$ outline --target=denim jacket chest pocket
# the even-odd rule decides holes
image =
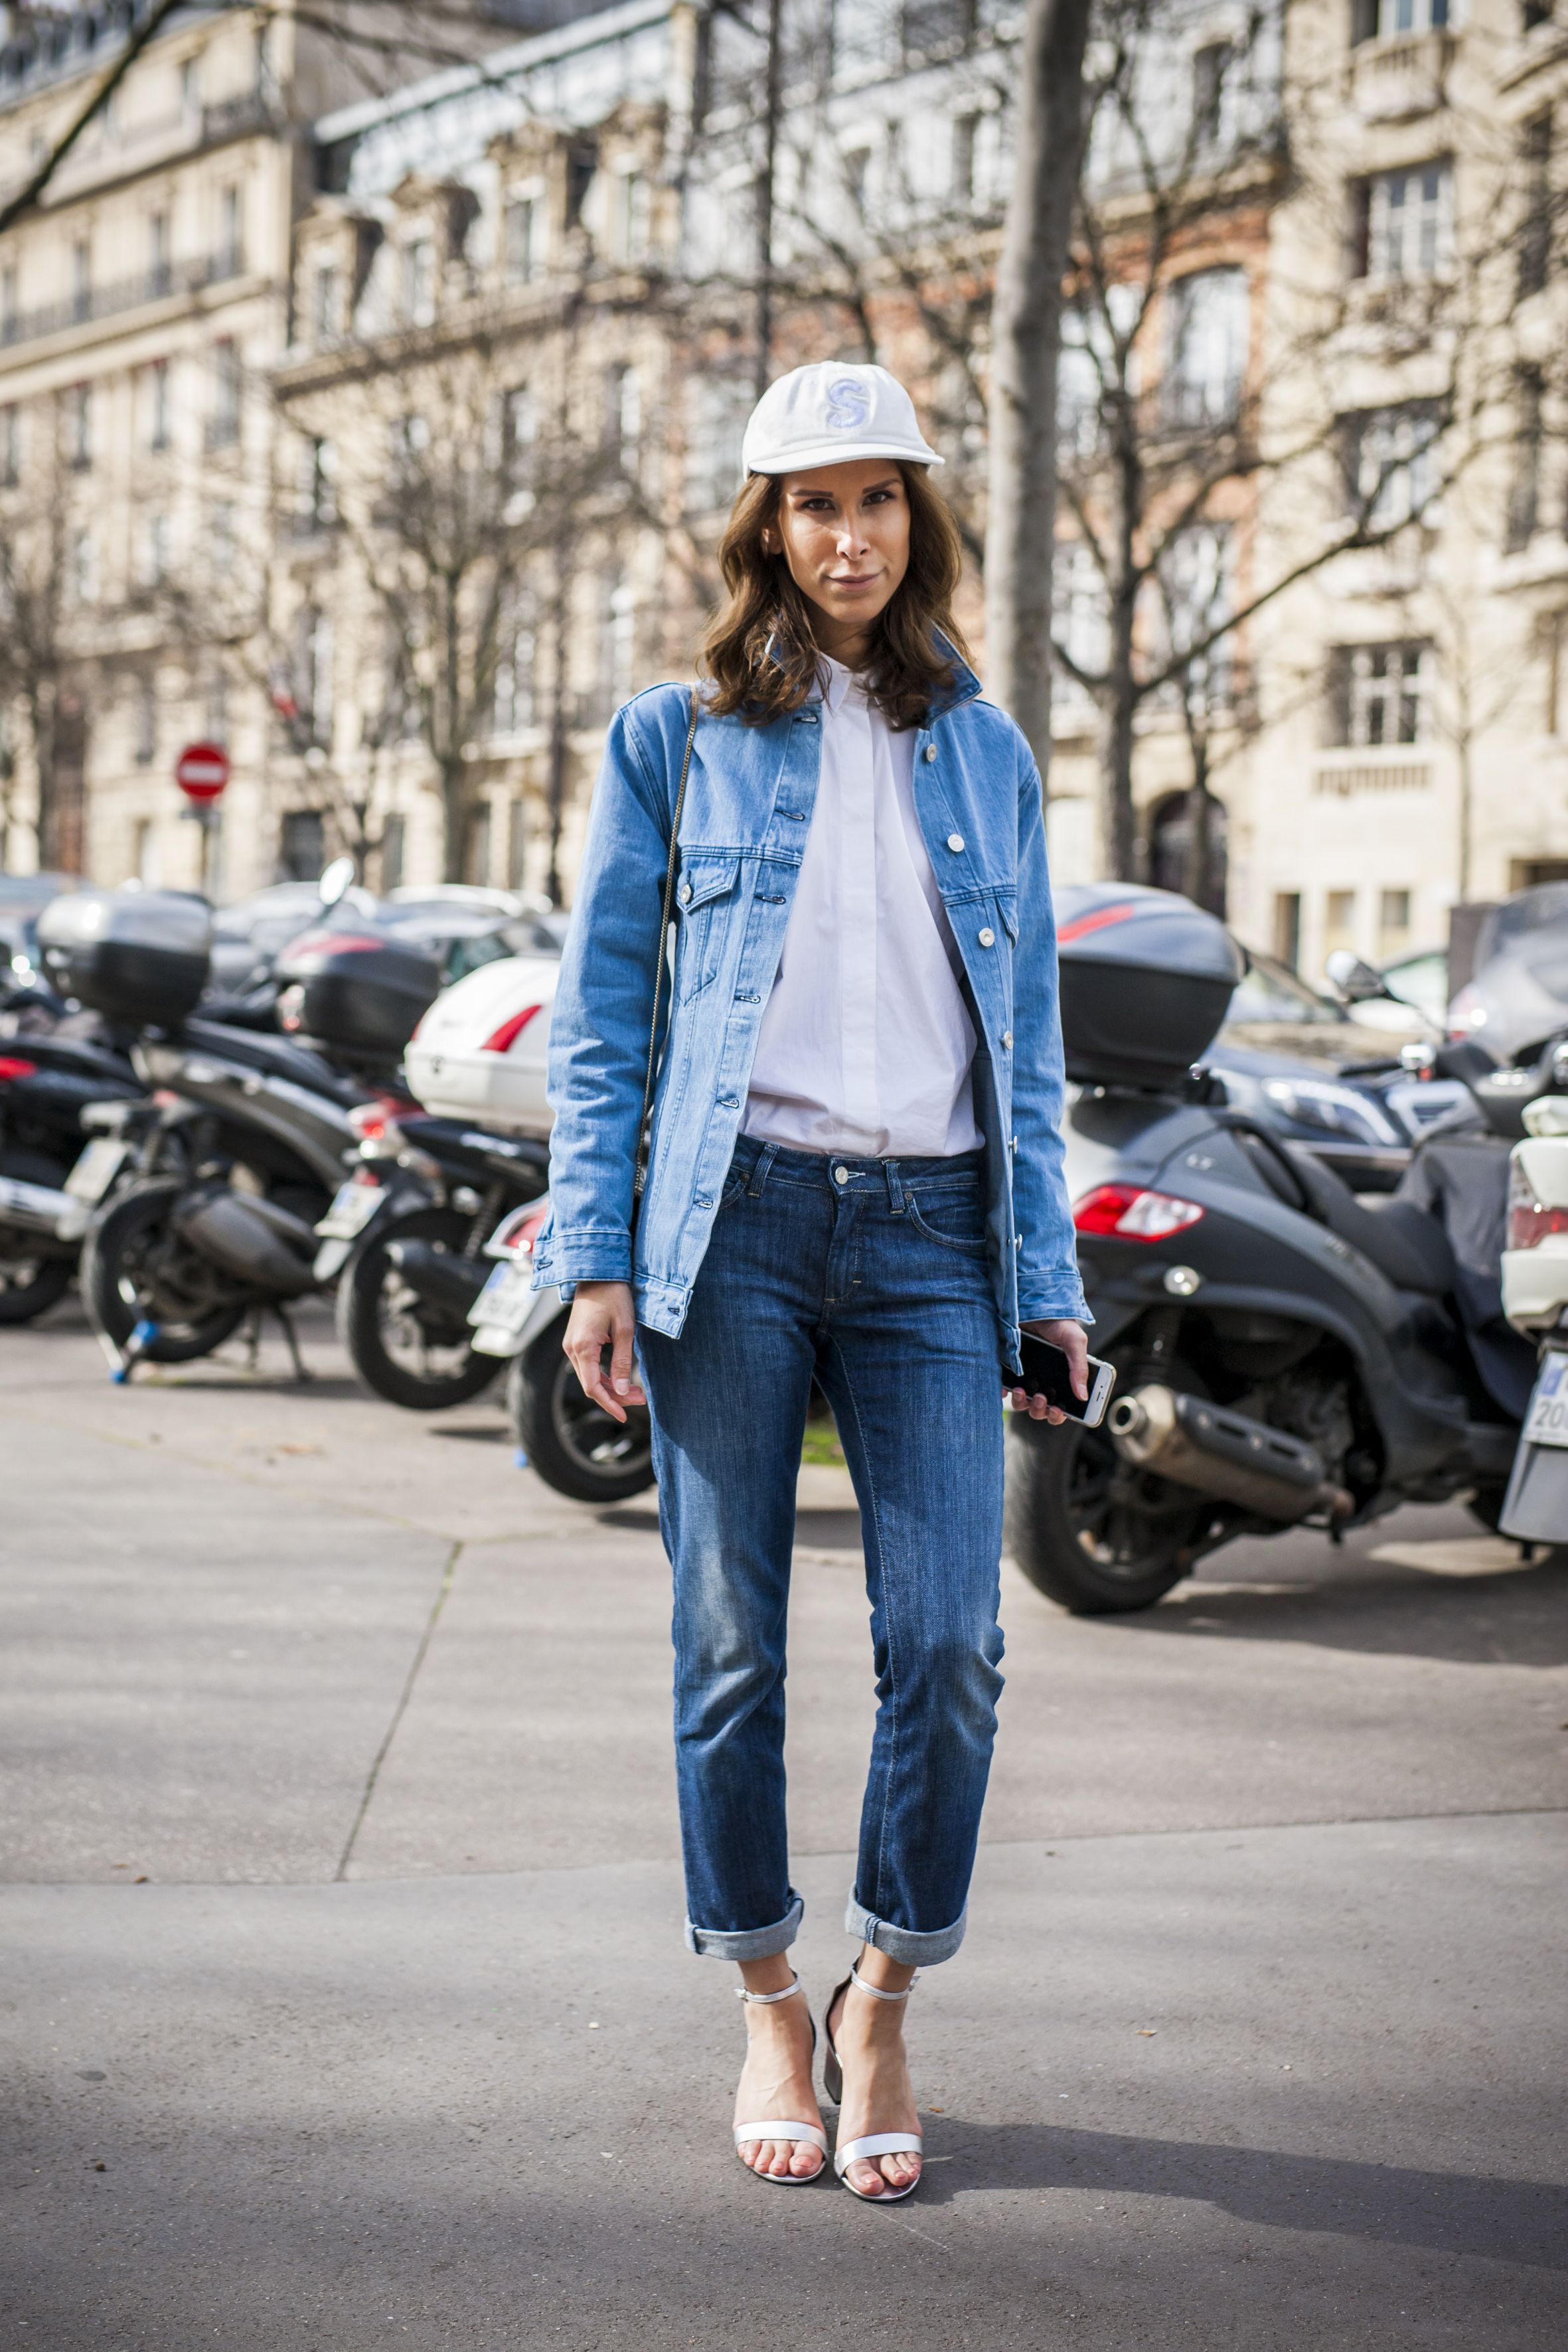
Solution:
[[[719,856],[695,852],[683,857],[674,901],[679,926],[676,964],[676,994],[679,1001],[689,1002],[711,984],[721,966],[729,915],[735,904],[742,863],[736,856]]]

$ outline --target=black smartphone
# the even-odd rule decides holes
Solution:
[[[1073,1391],[1069,1360],[1062,1349],[1026,1330],[1020,1334],[1020,1380],[1004,1373],[1004,1386],[1021,1387],[1030,1397],[1038,1396],[1089,1428],[1098,1426],[1103,1419],[1116,1379],[1115,1368],[1092,1355],[1088,1359],[1089,1399],[1081,1401]]]

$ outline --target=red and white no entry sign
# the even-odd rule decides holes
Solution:
[[[175,777],[181,790],[193,802],[202,804],[215,801],[222,794],[229,780],[230,769],[228,756],[221,746],[208,742],[198,742],[186,746],[176,762]]]

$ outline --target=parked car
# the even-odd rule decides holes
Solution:
[[[1476,970],[1471,980],[1458,992],[1449,1009],[1450,1035],[1483,1044],[1498,1060],[1514,1062],[1535,1057],[1547,1040],[1568,1024],[1568,883],[1552,883],[1519,892],[1496,908],[1484,922],[1477,942]]]

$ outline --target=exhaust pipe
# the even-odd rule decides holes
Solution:
[[[423,1305],[465,1324],[468,1310],[483,1288],[489,1270],[483,1265],[437,1249],[428,1242],[410,1238],[391,1241],[384,1254]]]
[[[210,1261],[253,1289],[279,1297],[299,1297],[316,1287],[313,1265],[318,1244],[312,1226],[262,1198],[220,1187],[187,1199],[176,1209],[173,1222],[181,1237]]]
[[[0,1178],[0,1221],[30,1232],[44,1233],[65,1243],[80,1241],[92,1213],[91,1205],[66,1192],[14,1179]]]
[[[1150,1384],[1118,1400],[1108,1415],[1108,1426],[1119,1454],[1134,1465],[1204,1493],[1230,1501],[1282,1524],[1294,1523],[1319,1510],[1334,1519],[1348,1518],[1355,1508],[1351,1495],[1327,1480],[1321,1458],[1311,1445],[1246,1415],[1158,1384]]]

